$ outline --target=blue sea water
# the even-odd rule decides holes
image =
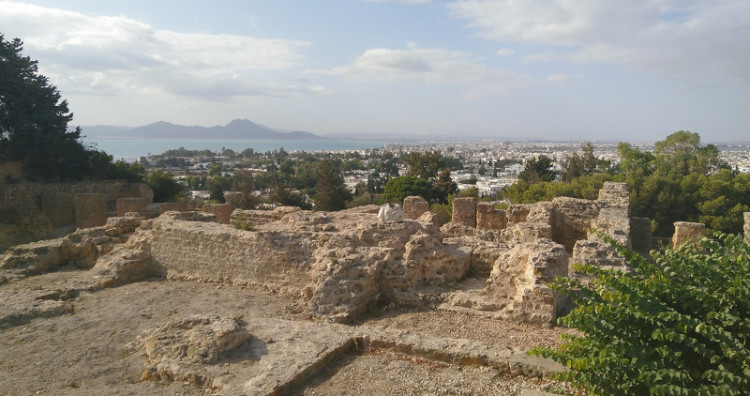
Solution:
[[[84,145],[92,146],[113,156],[115,160],[122,159],[129,161],[133,161],[143,156],[160,154],[168,150],[183,147],[189,150],[202,150],[206,149],[217,152],[225,148],[240,152],[251,147],[255,152],[264,152],[278,150],[282,148],[286,151],[303,151],[307,152],[348,150],[382,148],[386,143],[382,141],[369,141],[332,139],[303,141],[295,140],[243,140],[179,139],[100,137],[92,138],[83,138]]]

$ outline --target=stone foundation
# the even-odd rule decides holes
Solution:
[[[90,228],[104,225],[106,223],[107,215],[107,197],[103,194],[77,194],[75,197],[76,219],[76,224],[78,228]]]
[[[59,227],[71,224],[75,221],[75,210],[74,195],[65,193],[46,193],[41,196],[41,211],[48,217],[52,227]]]
[[[705,235],[706,229],[705,224],[692,222],[674,222],[675,232],[672,239],[672,245],[673,249],[677,249],[683,244],[689,241],[692,242],[696,242]]]
[[[163,214],[170,211],[184,212],[189,210],[188,205],[183,202],[165,202],[163,203],[158,203],[159,215]]]
[[[417,219],[426,212],[430,211],[430,204],[423,198],[419,196],[409,196],[404,199],[403,206],[403,210],[404,218],[413,220]]]

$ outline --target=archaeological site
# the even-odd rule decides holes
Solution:
[[[556,346],[558,334],[571,331],[554,325],[570,306],[547,285],[556,276],[577,276],[570,265],[582,262],[629,271],[603,235],[644,254],[651,248],[650,220],[630,217],[627,184],[607,182],[594,201],[561,197],[548,202],[509,206],[505,211],[467,197],[453,200],[452,221],[440,227],[426,200],[410,196],[401,205],[367,206],[336,212],[319,212],[284,206],[271,210],[232,210],[227,203],[191,208],[182,203],[152,204],[153,193],[143,184],[111,183],[57,185],[20,184],[4,186],[0,200],[0,395],[37,394],[487,394],[542,395],[561,385],[549,378],[563,368],[550,360],[528,356],[525,351],[537,345]],[[675,246],[706,233],[701,223],[676,223]]]

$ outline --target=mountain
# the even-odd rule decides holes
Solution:
[[[128,137],[151,138],[186,139],[235,139],[278,140],[317,140],[326,138],[312,133],[299,131],[288,132],[276,130],[253,122],[246,119],[236,119],[224,126],[215,126],[211,127],[178,125],[162,121],[143,126],[133,128],[116,126],[90,126],[81,128],[83,136],[92,137]]]

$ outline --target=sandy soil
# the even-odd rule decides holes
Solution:
[[[163,325],[167,321],[195,314],[209,314],[245,318],[279,318],[291,320],[306,320],[302,315],[289,308],[294,301],[287,296],[250,290],[235,286],[175,281],[149,281],[91,292],[82,291],[72,301],[75,312],[49,318],[35,318],[24,324],[17,324],[0,330],[0,395],[142,395],[146,394],[175,395],[211,394],[208,390],[183,382],[141,380],[146,363],[143,354],[128,347],[142,331]],[[372,350],[359,353],[345,353],[335,359],[310,379],[293,390],[289,394],[433,394],[437,395],[460,394],[530,394],[524,392],[555,389],[562,385],[552,382],[526,378],[512,378],[485,367],[464,367],[420,359],[387,351]],[[454,313],[426,309],[421,311],[392,310],[358,323],[369,326],[404,329],[435,336],[471,339],[518,348],[528,348],[534,345],[555,346],[559,341],[556,335],[566,330],[559,328],[545,329]],[[42,275],[0,285],[0,291],[10,292],[53,287],[70,282],[82,275],[81,270]]]

